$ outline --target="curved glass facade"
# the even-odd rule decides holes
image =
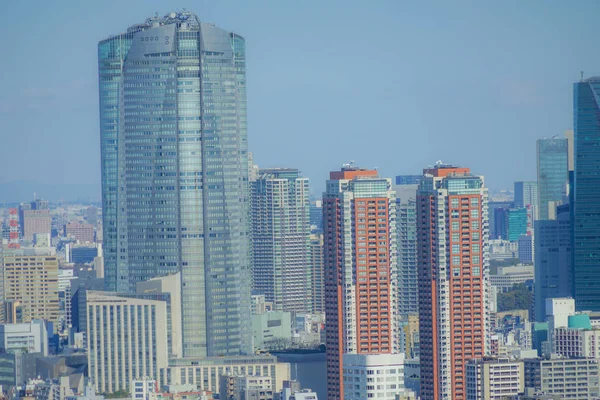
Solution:
[[[145,23],[129,27],[128,32],[99,42],[99,72],[105,266],[106,290],[123,292],[134,291],[136,283],[153,277],[182,271],[183,357],[233,355],[251,352],[250,315],[250,284],[248,226],[248,188],[245,71],[245,43],[242,37],[198,20],[194,14],[186,12],[148,19]]]

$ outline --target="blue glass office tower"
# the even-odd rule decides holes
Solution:
[[[182,12],[149,19],[103,41],[98,44],[102,166],[103,214],[106,289],[112,291],[133,292],[136,282],[181,270],[183,323],[182,336],[185,357],[233,355],[251,352],[250,317],[250,281],[248,228],[248,166],[246,120],[245,43],[241,36],[200,21],[192,12]]]
[[[600,118],[600,77],[593,77],[574,84],[574,187],[572,216],[573,220],[573,295],[577,310],[587,310],[600,311]]]
[[[537,140],[537,165],[538,199],[539,203],[538,212],[537,211],[539,220],[545,220],[554,219],[556,214],[555,207],[565,200],[567,183],[568,183],[568,139],[555,138]]]

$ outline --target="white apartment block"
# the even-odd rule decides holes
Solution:
[[[478,359],[472,360],[467,364],[466,375],[467,381],[466,400],[498,400],[505,399],[511,396],[515,396],[524,391],[524,369],[522,361],[513,361],[507,358],[487,359]]]
[[[600,397],[600,371],[597,359],[583,358],[579,359],[557,358],[550,359],[535,359],[525,360],[526,387],[532,388],[550,395],[556,395],[563,399],[581,400],[596,399]]]
[[[355,354],[344,354],[343,361],[344,400],[362,400],[367,399],[394,400],[397,395],[403,395],[408,391],[404,386],[404,354],[379,354],[375,355]]]

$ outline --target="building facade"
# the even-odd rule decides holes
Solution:
[[[598,188],[600,184],[600,173],[596,166],[600,157],[600,148],[596,145],[600,137],[600,121],[596,118],[600,108],[598,100],[600,93],[600,77],[593,77],[574,84],[574,165],[573,226],[573,294],[578,310],[600,311],[600,296],[598,296],[598,287],[600,287],[600,276],[597,269],[600,264],[600,253],[598,249],[600,241],[600,192]]]
[[[553,138],[549,139],[538,139],[536,143],[537,154],[538,200],[539,201],[538,212],[539,220],[544,220],[553,219],[554,207],[562,202],[566,195],[566,187],[568,180],[568,143],[567,139],[559,138]]]
[[[48,328],[44,320],[33,320],[28,323],[0,324],[0,350],[4,353],[40,353],[44,356],[48,356]]]
[[[486,359],[478,359],[470,360],[467,365],[467,400],[502,400],[516,396],[524,391],[524,367],[522,361],[515,361],[508,358],[490,358]]]
[[[488,278],[488,229],[487,190],[484,186],[483,177],[472,175],[469,169],[437,164],[434,168],[426,169],[417,194],[417,220],[419,284],[419,331],[421,370],[421,399],[451,399],[456,400],[466,399],[466,369],[468,360],[486,355],[489,318],[487,302]]]
[[[542,392],[549,395],[555,395],[562,399],[586,400],[600,397],[600,371],[597,359],[584,358],[580,359],[573,359],[554,357],[550,359],[528,359],[524,360],[525,377],[525,384],[526,388],[532,388],[536,391]]]
[[[4,278],[4,302],[18,302],[20,309],[20,322],[30,322],[35,319],[43,319],[52,323],[56,333],[60,317],[58,287],[58,269],[59,263],[53,248],[23,248],[19,249],[5,249],[3,253]]]
[[[397,395],[403,395],[406,391],[404,384],[404,354],[381,354],[377,355],[355,354],[346,354],[343,359],[344,379],[344,400],[361,400],[372,398],[387,400],[395,400]]]
[[[310,263],[312,283],[311,292],[312,313],[322,313],[325,311],[324,284],[323,253],[323,233],[310,234]]]
[[[83,243],[90,242],[88,243],[93,243],[95,239],[95,234],[94,225],[87,223],[82,223],[74,221],[69,223],[65,225],[64,229],[64,233],[66,237],[72,238]]]
[[[312,311],[312,279],[311,275],[312,269],[308,268],[310,260],[310,224],[309,201],[309,183],[307,178],[301,177],[297,169],[260,169],[258,178],[251,183],[252,256],[253,290],[265,294],[266,301],[272,302],[275,310],[304,313]]]
[[[530,211],[531,219],[534,220],[540,219],[538,217],[538,212],[537,208],[539,200],[538,199],[538,183],[535,181],[519,181],[514,183],[514,207],[519,208],[526,208]]]
[[[246,112],[245,45],[243,37],[203,22],[193,13],[185,11],[150,18],[100,42],[98,48],[100,111],[103,235],[106,287],[108,291],[134,292],[136,282],[180,271],[182,275],[183,335],[185,356],[234,355],[251,352],[250,305],[251,277],[250,273],[248,175]]]
[[[345,166],[342,170],[331,172],[323,198],[323,209],[325,288],[327,367],[327,399],[344,399],[343,371],[344,357],[348,354],[393,354],[399,351],[397,311],[396,220],[396,202],[390,179],[379,177],[377,171]]]
[[[409,315],[416,315],[418,312],[418,281],[417,258],[417,238],[416,195],[416,189],[412,196],[402,197],[397,200],[397,219],[396,223],[397,237],[397,245],[398,253],[397,257],[398,269],[398,298],[400,318],[406,321]],[[397,196],[402,194],[397,189]]]

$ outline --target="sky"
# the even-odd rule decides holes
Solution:
[[[136,0],[6,2],[2,5],[0,79],[0,184],[15,181],[69,184],[100,184],[100,165],[97,70],[97,42],[153,15],[184,9],[195,11],[201,19],[246,37],[249,146],[259,167],[298,167],[310,180],[315,194],[320,195],[329,172],[352,160],[360,167],[377,167],[382,175],[417,174],[437,160],[471,168],[474,173],[485,175],[486,185],[492,189],[511,188],[514,181],[536,179],[535,140],[562,134],[572,127],[572,84],[584,76],[600,75],[599,1],[515,1],[487,2],[465,1],[315,1],[311,0],[249,1],[148,1]]]

